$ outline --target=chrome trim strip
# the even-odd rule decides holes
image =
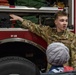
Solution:
[[[46,7],[36,8],[32,7],[20,6],[11,7],[7,6],[0,6],[0,12],[26,12],[39,13],[55,13],[59,10],[64,10],[62,9],[58,9],[58,7]]]
[[[45,54],[46,49],[44,48],[40,45],[32,41],[26,39],[20,38],[10,38],[6,39],[0,40],[0,44],[6,43],[9,42],[13,42],[17,41],[15,42],[19,41],[28,43],[38,48],[44,52]]]
[[[19,28],[0,28],[0,31],[29,31],[29,29]]]

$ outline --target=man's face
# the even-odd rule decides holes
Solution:
[[[61,32],[67,29],[68,21],[68,17],[66,16],[57,16],[59,17],[55,20],[55,24],[58,32]]]

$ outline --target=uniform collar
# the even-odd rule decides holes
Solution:
[[[51,30],[56,34],[58,35],[62,35],[66,33],[67,32],[67,28],[66,30],[61,32],[57,32],[57,30],[55,29]]]

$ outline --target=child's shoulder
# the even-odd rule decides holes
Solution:
[[[58,67],[52,66],[49,71],[48,73],[55,73],[66,72],[73,71],[75,69],[73,67],[67,66],[61,66],[63,67],[59,66],[60,67],[56,66]]]
[[[64,72],[71,71],[75,70],[74,69],[73,67],[68,66],[64,66]]]

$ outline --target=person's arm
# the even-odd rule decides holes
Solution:
[[[27,27],[30,31],[40,36],[47,42],[48,42],[49,34],[53,33],[52,32],[52,28],[48,26],[39,25],[31,22],[30,20],[25,20],[27,19],[23,20],[22,24],[24,27],[25,29]]]
[[[11,19],[9,20],[20,20],[18,21],[22,22],[22,26],[25,28],[27,28],[32,32],[40,36],[44,39],[47,40],[47,36],[49,32],[48,31],[50,30],[49,26],[44,26],[33,23],[29,20],[24,19],[19,16],[12,14],[10,14]]]

